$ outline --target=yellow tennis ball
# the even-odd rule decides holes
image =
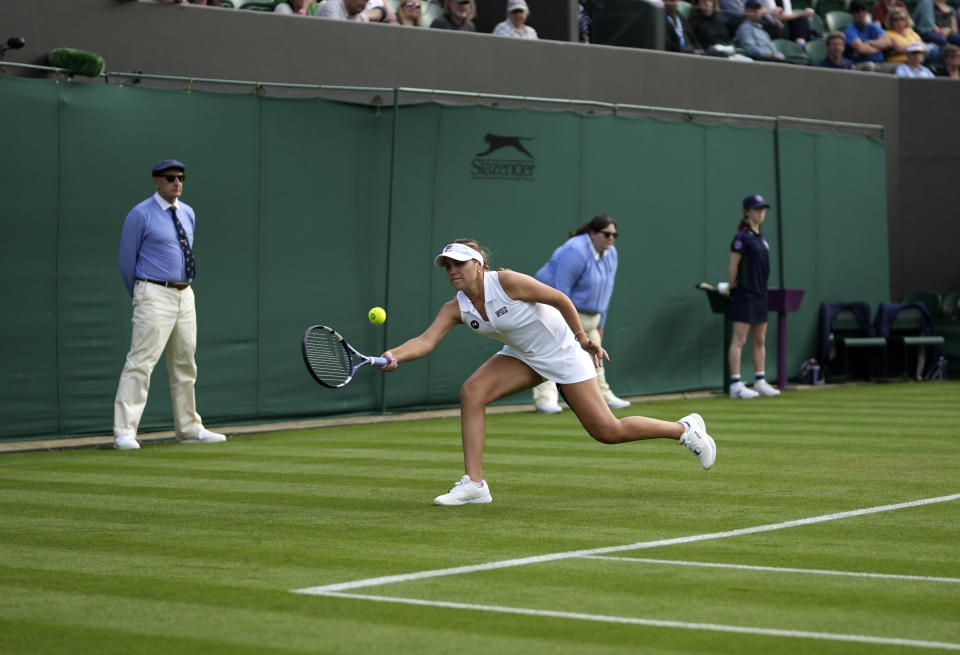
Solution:
[[[386,311],[381,307],[377,306],[370,309],[368,313],[368,318],[371,323],[375,325],[379,325],[385,322],[386,318]]]

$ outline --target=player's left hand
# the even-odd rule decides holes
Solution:
[[[606,350],[600,345],[590,339],[588,339],[580,343],[582,349],[591,355],[595,367],[600,368],[604,359],[610,362],[610,358]]]

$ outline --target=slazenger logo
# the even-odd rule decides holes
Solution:
[[[478,178],[530,181],[534,179],[534,171],[536,164],[534,155],[527,149],[523,142],[532,141],[533,137],[505,136],[487,133],[483,138],[487,145],[486,150],[476,154],[471,164],[471,177]],[[511,149],[506,153],[502,153],[496,158],[487,156],[505,148]],[[513,158],[505,158],[509,154]]]

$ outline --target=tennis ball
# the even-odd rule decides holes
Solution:
[[[375,325],[379,325],[385,322],[386,318],[386,311],[381,307],[377,306],[370,309],[368,313],[368,318],[370,322]]]

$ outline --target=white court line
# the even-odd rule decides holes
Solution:
[[[671,565],[714,568],[787,573],[816,574],[820,575],[854,577],[861,578],[901,580],[928,582],[960,583],[960,578],[924,576],[900,574],[890,574],[816,569],[764,566],[672,560],[648,558],[641,558],[606,556],[586,556],[587,559]]]
[[[813,517],[726,531],[636,543],[625,545],[563,552],[498,561],[481,564],[422,571],[411,573],[363,579],[349,582],[337,583],[292,590],[296,594],[328,595],[332,592],[406,582],[438,577],[465,574],[598,555],[705,541],[767,532],[890,511],[952,501],[960,499],[960,493],[945,496],[822,515]]]
[[[488,605],[424,600],[420,599],[320,591],[319,595],[330,597],[453,609],[564,619],[665,628],[694,630],[816,640],[860,643],[956,651],[960,651],[960,644],[956,643],[906,639],[902,638],[795,630],[662,620],[545,610]]]

